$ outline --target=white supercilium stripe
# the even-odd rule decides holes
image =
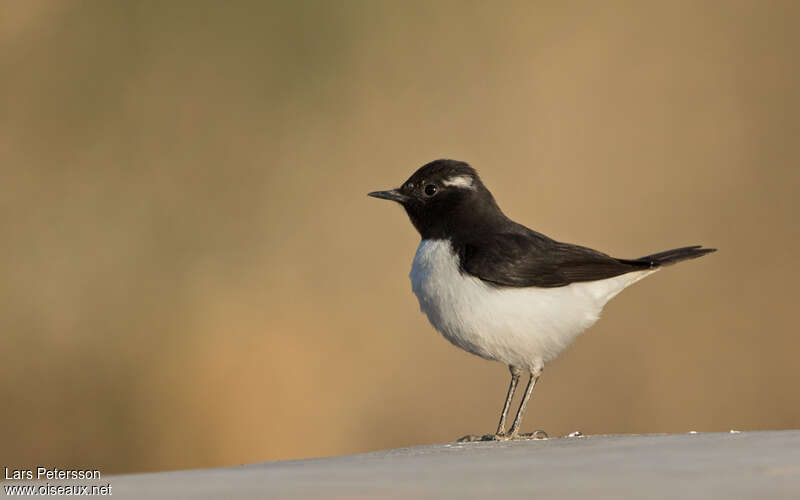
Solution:
[[[458,187],[470,189],[474,189],[472,177],[464,175],[460,176],[455,176],[444,180],[442,185],[449,186]]]

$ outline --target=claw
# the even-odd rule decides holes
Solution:
[[[537,430],[532,433],[528,433],[522,434],[517,439],[548,439],[549,437],[545,431],[541,430]]]
[[[542,430],[537,430],[532,433],[518,434],[507,434],[465,435],[458,439],[457,442],[469,442],[504,441],[521,440],[544,439],[548,439],[548,434]]]
[[[470,435],[472,434],[463,436],[456,441],[459,442],[472,442],[487,441],[491,441],[496,440],[494,435]]]

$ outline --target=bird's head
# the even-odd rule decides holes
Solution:
[[[494,218],[502,215],[492,195],[483,184],[477,172],[465,162],[440,158],[421,167],[399,188],[368,193],[369,196],[398,202],[404,207],[412,223],[424,239],[448,238],[461,231],[468,231],[484,223],[489,223]]]

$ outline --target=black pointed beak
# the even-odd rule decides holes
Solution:
[[[409,197],[401,193],[396,189],[391,190],[370,192],[367,196],[394,201],[401,203],[403,203],[409,199]]]

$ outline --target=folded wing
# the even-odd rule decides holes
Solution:
[[[679,261],[698,257],[715,250],[695,246],[676,249],[636,259],[617,259],[598,251],[582,246],[558,242],[522,226],[517,226],[513,231],[484,235],[480,240],[456,242],[462,270],[467,273],[497,286],[518,287],[562,287],[571,283],[601,280],[627,273],[671,264]]]

